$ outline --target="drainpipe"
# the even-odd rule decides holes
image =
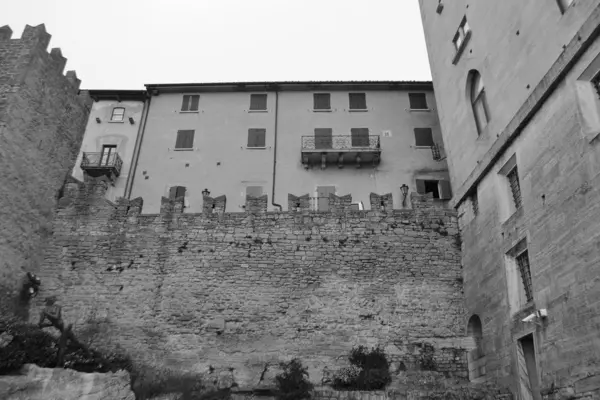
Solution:
[[[138,133],[135,144],[133,157],[129,175],[127,179],[124,196],[126,199],[130,199],[134,179],[137,168],[138,160],[146,124],[149,112],[150,105],[152,96],[148,94],[147,102],[145,105],[142,115],[140,126],[138,130]]]
[[[275,203],[275,198],[276,176],[277,152],[277,147],[278,125],[278,89],[276,89],[275,94],[276,98],[275,103],[275,112],[274,135],[274,155],[272,183],[272,205],[278,207],[280,212],[282,212],[282,205]]]

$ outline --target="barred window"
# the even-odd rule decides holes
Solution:
[[[517,256],[516,260],[520,274],[522,280],[526,298],[528,302],[533,300],[533,295],[531,274],[529,261],[528,256],[528,251],[526,250]]]
[[[507,175],[509,182],[514,202],[516,209],[520,208],[522,205],[522,199],[521,194],[517,167],[515,166]]]

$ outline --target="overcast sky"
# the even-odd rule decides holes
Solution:
[[[66,70],[75,69],[82,82],[81,89],[141,89],[148,83],[266,81],[297,80],[431,80],[417,0],[106,0],[22,0],[10,2],[5,0],[0,15],[0,25],[9,24],[13,30],[13,38],[20,37],[25,24],[34,25],[44,23],[52,37],[49,48],[60,47],[64,56],[68,59]]]

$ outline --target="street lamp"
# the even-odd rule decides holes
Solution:
[[[404,206],[405,206],[406,198],[408,193],[409,187],[405,184],[403,184],[400,188],[403,197],[402,204]]]
[[[204,197],[208,197],[210,195],[210,191],[206,188],[202,191],[202,193]]]

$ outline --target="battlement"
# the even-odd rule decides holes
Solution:
[[[47,49],[52,36],[47,32],[44,23],[36,26],[26,25],[20,38],[16,39],[12,39],[13,33],[11,28],[7,25],[0,27],[0,50],[10,53],[14,52],[16,60],[14,67],[18,72],[15,77],[21,76],[24,69],[30,64],[26,62],[27,57],[39,57],[46,61],[45,65],[54,70],[60,75],[62,75],[65,81],[74,92],[78,92],[81,81],[78,79],[75,71],[69,71],[63,75],[67,60],[63,55],[60,48],[52,48],[49,53]],[[3,66],[7,72],[10,68]]]

